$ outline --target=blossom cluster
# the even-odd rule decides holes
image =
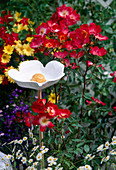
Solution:
[[[26,60],[30,57],[29,56],[33,58],[34,53],[34,49],[31,48],[29,44],[29,43],[32,39],[32,31],[33,33],[32,25],[34,24],[30,19],[25,17],[21,18],[21,13],[16,12],[13,16],[8,10],[8,14],[6,11],[2,11],[0,18],[0,25],[1,23],[0,31],[0,39],[1,44],[0,49],[0,68],[1,72],[0,77],[0,84],[5,85],[9,84],[8,83],[8,81],[12,83],[16,82],[8,76],[8,70],[9,70],[15,67],[16,68],[19,62]],[[27,37],[24,37],[24,30],[25,32],[25,36]]]
[[[79,59],[80,57],[84,56],[84,49],[85,45],[89,50],[89,55],[99,56],[101,57],[107,53],[106,49],[104,49],[104,47],[100,48],[96,46],[94,46],[95,41],[101,41],[106,40],[109,38],[107,36],[103,36],[101,33],[102,29],[101,31],[100,25],[96,25],[95,23],[85,24],[81,25],[80,28],[76,28],[75,30],[71,31],[70,30],[70,26],[72,26],[77,23],[80,19],[80,16],[75,9],[74,11],[70,6],[68,8],[65,4],[59,7],[58,7],[56,12],[55,12],[47,23],[43,23],[35,29],[36,33],[37,34],[32,36],[34,37],[32,40],[30,46],[35,49],[36,52],[40,51],[44,53],[46,55],[53,55],[54,58],[58,58],[59,59],[64,63],[66,67],[70,67],[74,69],[78,68],[78,65],[79,67],[77,60],[75,63],[75,59]]]
[[[97,148],[95,153],[93,154],[87,154],[85,158],[85,160],[90,161],[94,159],[99,156],[101,159],[101,164],[108,161],[110,158],[110,157],[114,155],[115,157],[116,153],[116,150],[114,148],[115,148],[116,142],[116,136],[114,136],[113,135],[112,140],[111,142],[106,141],[108,142],[105,142],[105,144],[102,144],[98,147]],[[105,152],[102,157],[101,153],[100,155],[99,153],[107,150],[107,154],[108,153],[105,157]],[[111,147],[115,147],[113,148]]]
[[[43,157],[45,153],[47,153],[49,150],[49,148],[44,147],[46,146],[41,146],[41,148],[38,144],[37,145],[38,141],[36,137],[35,138],[33,132],[33,128],[28,130],[29,134],[29,136],[25,136],[21,139],[17,140],[18,139],[9,142],[7,145],[12,151],[12,153],[7,155],[4,155],[1,159],[3,163],[4,161],[4,166],[9,167],[7,168],[11,167],[11,163],[13,166],[13,162],[18,161],[27,167],[26,170],[30,170],[32,169],[36,170],[37,168],[41,163]],[[45,170],[50,170],[52,169],[51,166],[55,165],[57,170],[62,170],[61,164],[58,164],[57,166],[57,162],[58,158],[51,156],[50,155],[47,159],[48,168]],[[5,160],[10,160],[6,162]]]
[[[1,128],[0,132],[1,140],[2,138],[2,143],[7,142],[8,142],[17,138],[16,132],[18,132],[18,138],[22,138],[20,137],[26,132],[27,128],[26,128],[22,125],[25,125],[22,120],[24,114],[26,116],[30,109],[29,110],[29,105],[25,102],[23,96],[24,98],[24,91],[21,89],[15,88],[12,92],[8,97],[9,103],[0,110],[0,115],[1,113],[0,120],[0,126],[5,128]],[[20,128],[19,123],[19,122],[22,123]],[[19,133],[22,127],[22,129],[23,129],[21,133]]]
[[[84,165],[86,166],[81,166],[76,170],[92,170],[92,167],[90,165]]]
[[[40,131],[44,132],[46,128],[46,127],[51,128],[55,127],[54,126],[54,124],[49,120],[57,118],[58,120],[62,119],[69,118],[69,117],[71,114],[71,112],[67,109],[58,109],[60,108],[56,105],[50,102],[46,103],[46,99],[37,99],[37,101],[34,101],[31,107],[34,112],[39,114],[37,115],[31,115],[31,113],[29,112],[27,113],[27,117],[25,117],[25,122],[26,126],[31,127],[32,123],[35,127],[35,125],[40,125]]]

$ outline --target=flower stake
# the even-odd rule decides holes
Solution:
[[[41,142],[43,138],[43,132],[39,131],[39,135],[40,143],[40,147],[44,146],[43,145],[43,142]],[[42,99],[42,91],[40,90],[38,90],[38,99]]]
[[[43,140],[43,132],[39,131],[39,137],[40,147],[44,146],[43,145],[42,138]],[[38,99],[42,99],[42,91],[40,90],[38,90]],[[44,166],[44,155],[42,155],[42,159],[41,168],[45,167]]]

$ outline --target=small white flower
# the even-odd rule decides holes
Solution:
[[[22,150],[18,150],[16,153],[17,156],[21,151]]]
[[[112,141],[115,141],[116,140],[116,136],[113,136]]]
[[[109,154],[112,155],[116,155],[116,151],[114,150],[112,150],[112,152],[111,150]]]
[[[33,145],[36,145],[36,142],[33,142]]]
[[[114,140],[110,143],[113,145],[116,145],[116,140]]]
[[[12,141],[7,144],[11,144],[15,142],[13,141]]]
[[[85,170],[85,166],[81,166],[76,170]]]
[[[93,159],[94,157],[95,159],[95,155],[91,156],[90,157],[88,160],[89,161]]]
[[[103,146],[105,145],[101,144],[97,149],[97,153],[98,152],[103,150]]]
[[[40,153],[38,153],[36,157],[37,160],[41,160],[42,158],[42,154]]]
[[[105,156],[103,159],[102,157],[100,164],[102,164],[104,162]]]
[[[92,170],[91,166],[89,165],[85,165],[85,170]]]
[[[54,158],[54,161],[57,161],[58,159],[59,158]]]
[[[53,166],[54,165],[58,164],[56,162],[52,162]]]
[[[43,150],[43,153],[49,152],[47,151],[50,149],[46,148]]]
[[[35,138],[32,139],[34,140],[32,141],[37,142],[37,139]]]
[[[63,139],[66,137],[63,135],[60,137]]]
[[[54,162],[54,157],[51,156],[47,158],[48,163],[50,163]]]
[[[38,164],[38,162],[34,162],[33,165],[34,166]]]
[[[33,159],[29,159],[29,161],[27,162],[32,163],[33,161]]]
[[[12,155],[8,154],[7,157],[9,159],[11,159]]]
[[[21,161],[24,165],[27,161],[26,157],[22,157]]]
[[[6,105],[6,108],[9,108],[9,105]]]
[[[16,144],[13,148],[12,153],[15,151],[16,147]]]
[[[43,150],[45,147],[46,146],[41,146],[40,150]]]
[[[30,139],[31,138],[33,138],[33,133],[31,131],[29,134]]]
[[[16,158],[19,159],[22,157],[23,153],[20,153],[19,156],[18,154]]]
[[[52,166],[53,165],[52,161],[49,165],[48,163],[48,166]]]
[[[105,143],[105,147],[108,149],[110,145],[108,141]]]
[[[109,154],[108,156],[104,158],[104,162],[107,162],[110,158]]]
[[[15,103],[11,105],[14,107],[17,105]]]
[[[53,168],[49,167],[44,170],[53,170],[51,169]]]
[[[17,144],[18,142],[18,140],[14,140],[14,144]]]
[[[30,156],[28,157],[32,157],[33,156],[35,152],[32,152]]]
[[[20,139],[18,142],[18,144],[22,144],[23,142],[24,141]]]
[[[33,149],[32,147],[32,151],[36,151],[38,149],[39,145],[35,146]]]
[[[23,141],[26,141],[27,139],[27,137],[23,137]]]
[[[85,158],[85,159],[89,159],[91,156],[91,154],[87,154]]]

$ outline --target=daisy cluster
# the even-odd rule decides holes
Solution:
[[[110,158],[110,157],[114,155],[115,157],[116,153],[115,147],[116,143],[116,136],[113,136],[112,140],[109,144],[108,140],[107,142],[104,143],[106,144],[102,144],[98,147],[97,148],[96,152],[93,154],[87,154],[85,158],[85,160],[90,161],[91,161],[91,160],[96,158],[96,155],[98,158],[98,154],[101,159],[102,157],[101,161],[101,165],[103,162],[107,162]],[[103,152],[103,156],[101,155],[103,151],[106,151],[106,149],[108,154],[104,157],[105,152],[104,154]]]
[[[89,165],[84,165],[86,166],[81,166],[78,168],[76,169],[79,170],[92,170],[92,167]]]
[[[9,12],[3,11],[1,12],[0,21],[1,26],[0,29],[0,40],[1,44],[0,49],[0,71],[1,69],[0,78],[0,84],[4,85],[5,83],[7,86],[8,82],[12,83],[16,82],[8,76],[8,71],[11,69],[16,68],[16,64],[18,67],[19,62],[26,60],[30,57],[29,56],[33,58],[32,56],[34,55],[34,49],[31,48],[29,44],[32,39],[32,34],[33,30],[32,27],[34,23],[28,18],[24,17],[21,17],[21,13],[17,12],[13,15]],[[24,38],[24,34],[26,35]]]
[[[35,50],[43,52],[46,55],[53,55],[51,56],[57,59],[60,59],[61,62],[65,64],[66,67],[69,67],[73,69],[79,68],[79,63],[84,55],[84,48],[88,49],[89,50],[89,54],[93,59],[93,55],[94,56],[98,58],[104,56],[107,52],[105,48],[104,50],[104,47],[99,48],[94,42],[107,40],[109,38],[105,35],[104,37],[101,33],[101,29],[100,25],[97,25],[94,23],[80,25],[80,27],[70,31],[70,25],[72,29],[74,24],[78,24],[76,23],[80,20],[80,16],[71,6],[67,7],[64,3],[63,5],[57,8],[56,12],[55,12],[47,23],[43,22],[35,28],[36,34],[34,35],[30,45]]]
[[[14,162],[18,160],[18,163],[20,160],[20,165],[22,162],[22,165],[26,165],[26,170],[37,170],[38,166],[40,166],[42,160],[44,156],[44,154],[48,152],[49,148],[44,147],[46,146],[41,146],[41,147],[37,144],[38,142],[37,138],[35,138],[33,132],[33,128],[28,130],[29,134],[29,136],[26,136],[21,139],[17,140],[17,139],[12,141],[7,144],[7,147],[9,147],[11,151],[12,149],[12,154],[4,155],[5,156],[1,157],[1,161],[5,160],[10,160],[8,165],[8,161],[6,165],[9,166],[12,164],[12,166]],[[56,161],[59,159],[52,156],[49,156],[46,161],[48,165],[47,169],[45,170],[51,170],[52,168],[52,166],[56,166],[55,169],[56,170],[62,170],[61,164],[58,164],[58,166]],[[11,164],[10,163],[11,161]]]

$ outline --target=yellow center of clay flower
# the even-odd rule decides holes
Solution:
[[[42,83],[46,82],[46,80],[44,76],[45,75],[43,75],[39,73],[35,74],[32,76],[31,82],[32,81],[36,81],[34,82]]]

